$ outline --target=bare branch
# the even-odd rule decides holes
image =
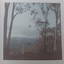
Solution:
[[[29,10],[31,7],[29,8],[25,9],[27,10],[22,11],[22,13],[21,14]],[[19,9],[18,12],[15,14],[13,20],[19,13]],[[14,9],[16,5],[14,2]]]
[[[18,3],[13,3],[14,7],[14,10],[15,8],[17,4]]]
[[[22,12],[23,13],[29,10],[30,9],[27,9]]]
[[[18,12],[14,15],[13,19],[16,17],[19,12]]]
[[[56,10],[52,8],[52,5],[50,3],[50,9],[55,12]]]

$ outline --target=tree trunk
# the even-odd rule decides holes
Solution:
[[[45,24],[44,36],[44,53],[46,53],[46,25],[47,19],[44,21],[46,21]]]
[[[58,12],[55,12],[56,19],[56,23],[55,32],[55,37],[54,48],[55,53],[57,50],[57,30],[58,18]]]
[[[5,52],[6,52],[6,48],[7,40],[7,23],[8,13],[9,3],[5,3],[5,12],[4,21],[4,57],[6,53]]]
[[[9,31],[8,38],[8,52],[9,54],[10,46],[10,41],[12,29],[13,23],[13,21],[14,17],[13,19],[14,13],[14,2],[13,5],[11,18],[11,22]]]

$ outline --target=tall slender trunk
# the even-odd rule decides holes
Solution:
[[[11,22],[9,31],[8,38],[8,52],[9,54],[10,46],[10,41],[12,29],[13,23],[14,17],[13,19],[14,13],[14,2],[13,4],[12,13],[11,18]]]
[[[4,21],[4,57],[6,53],[5,52],[6,52],[6,48],[7,40],[7,23],[8,13],[9,3],[5,3],[5,12]]]
[[[45,24],[44,36],[44,50],[46,53],[46,25],[47,19],[44,21],[46,21]]]
[[[57,50],[57,30],[58,18],[58,12],[55,12],[56,19],[56,23],[55,32],[55,37],[54,48],[55,53]]]

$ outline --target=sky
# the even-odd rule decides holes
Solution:
[[[27,11],[22,14],[18,14],[15,18],[13,22],[13,26],[12,30],[11,37],[20,37],[31,38],[35,38],[39,37],[39,33],[37,29],[37,27],[35,27],[35,24],[33,20],[32,21],[33,16],[31,16],[29,11]],[[55,27],[56,22],[55,24],[56,20],[55,22],[56,19],[55,18],[55,13],[54,12],[50,10],[49,12],[48,19],[50,26],[51,27]],[[8,32],[7,33],[8,35],[10,24],[11,16],[12,6],[12,2],[9,8],[8,20],[8,24],[7,26]],[[34,8],[40,13],[35,17],[40,18],[44,21],[44,18],[39,7],[38,6],[35,6],[31,8]],[[30,27],[29,28],[29,26],[30,26]]]

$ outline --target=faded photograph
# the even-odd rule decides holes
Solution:
[[[4,11],[5,9],[4,20],[4,33],[3,37],[4,35],[3,42],[3,59],[6,60],[62,60],[62,48],[61,33],[61,4],[59,3],[43,3],[31,2],[33,3],[25,2],[12,2],[14,3],[7,2],[6,4],[5,2]]]

